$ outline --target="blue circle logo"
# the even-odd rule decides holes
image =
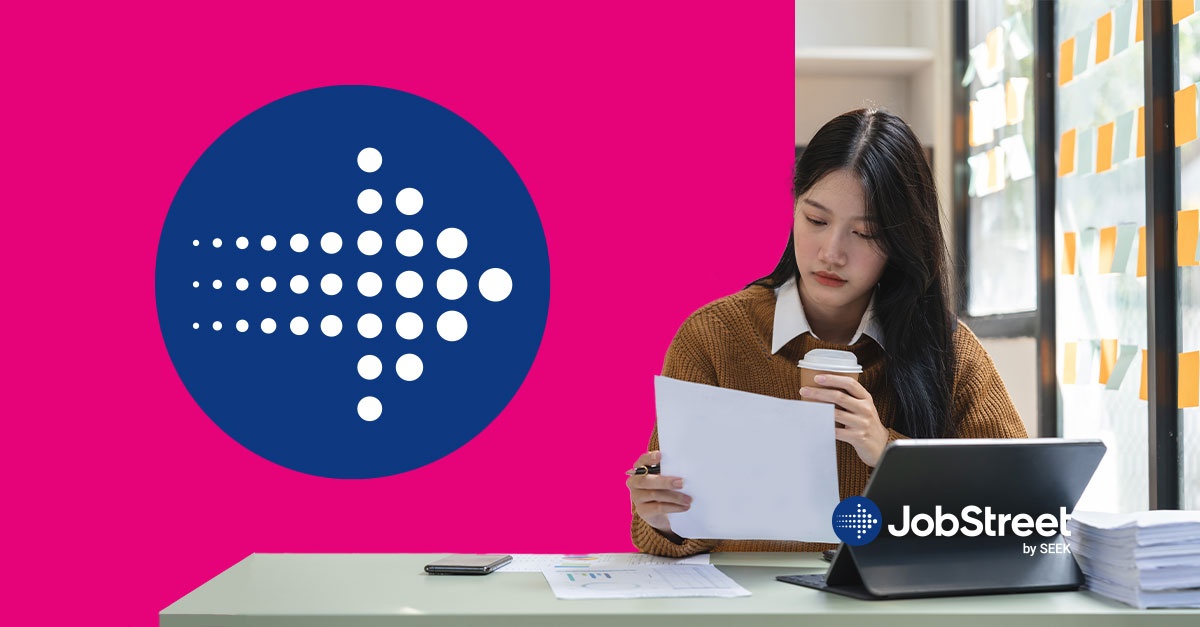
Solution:
[[[832,518],[833,529],[838,538],[847,545],[854,546],[864,545],[874,540],[878,535],[883,525],[881,512],[874,502],[867,498],[859,496],[843,499],[834,510]]]
[[[240,444],[270,461],[304,473],[335,478],[368,478],[392,475],[425,465],[456,450],[483,430],[511,400],[531,367],[544,331],[549,302],[549,263],[543,227],[528,191],[504,155],[471,124],[433,102],[396,90],[363,85],[318,88],[287,96],[249,114],[221,135],[198,159],[179,188],[165,220],[157,252],[155,286],[159,323],[170,358],[187,390],[210,419]]]

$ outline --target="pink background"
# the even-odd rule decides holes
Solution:
[[[736,12],[713,12],[707,4],[620,1],[588,4],[547,3],[549,8],[516,10],[507,3],[388,5],[369,9],[255,9],[207,4],[175,9],[156,2],[134,9],[57,5],[9,7],[0,21],[6,116],[3,140],[4,280],[4,563],[10,576],[4,622],[152,625],[158,611],[252,552],[590,552],[631,550],[624,471],[644,449],[653,421],[652,381],[675,329],[692,310],[770,272],[787,239],[793,127],[793,5],[790,1],[738,2]],[[190,399],[168,360],[156,320],[153,275],[157,239],[173,194],[195,160],[228,126],[268,102],[301,90],[334,84],[372,84],[408,91],[448,107],[485,133],[510,159],[532,194],[547,233],[552,273],[550,316],[540,352],[519,394],[484,433],[451,456],[407,474],[377,480],[341,481],[304,476],[253,456],[219,430]]]

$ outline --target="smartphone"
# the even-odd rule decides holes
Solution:
[[[487,554],[483,555],[471,554],[453,554],[425,565],[425,573],[441,575],[484,575],[489,574],[512,561],[512,555]]]

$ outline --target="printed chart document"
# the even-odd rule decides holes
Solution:
[[[568,572],[621,569],[645,565],[710,564],[710,554],[702,554],[681,558],[674,558],[638,553],[609,553],[607,554],[514,554],[511,562],[497,570],[497,572],[542,572],[547,570]]]
[[[838,543],[831,524],[832,513],[839,501],[833,409],[831,404],[787,400],[656,376],[655,391],[662,474],[684,478],[683,492],[694,497],[690,511],[669,515],[672,531],[685,538],[789,540]]]
[[[598,570],[582,572],[563,572],[547,568],[543,573],[557,598],[570,600],[585,599],[616,599],[670,597],[736,597],[751,596],[750,592],[712,565],[643,565],[627,569]]]

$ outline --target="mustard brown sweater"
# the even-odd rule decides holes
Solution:
[[[849,347],[819,340],[809,332],[793,339],[776,354],[771,353],[775,292],[761,286],[752,286],[701,308],[684,322],[666,354],[662,375],[666,377],[799,401],[800,371],[796,364],[810,349],[853,350],[864,370],[859,380],[873,398],[882,424],[889,429],[889,441],[907,437],[892,428],[897,400],[894,391],[885,384],[885,353],[878,343],[865,335]],[[953,415],[959,418],[959,438],[1027,438],[1026,431],[988,354],[971,331],[960,323],[954,335],[955,365],[951,399]],[[828,544],[782,541],[687,539],[678,545],[641,519],[634,511],[631,527],[632,542],[643,552],[667,556],[684,556],[711,551],[818,551],[834,547]],[[836,441],[840,498],[863,494],[870,470],[848,443]],[[650,438],[648,450],[659,450],[657,428]]]

